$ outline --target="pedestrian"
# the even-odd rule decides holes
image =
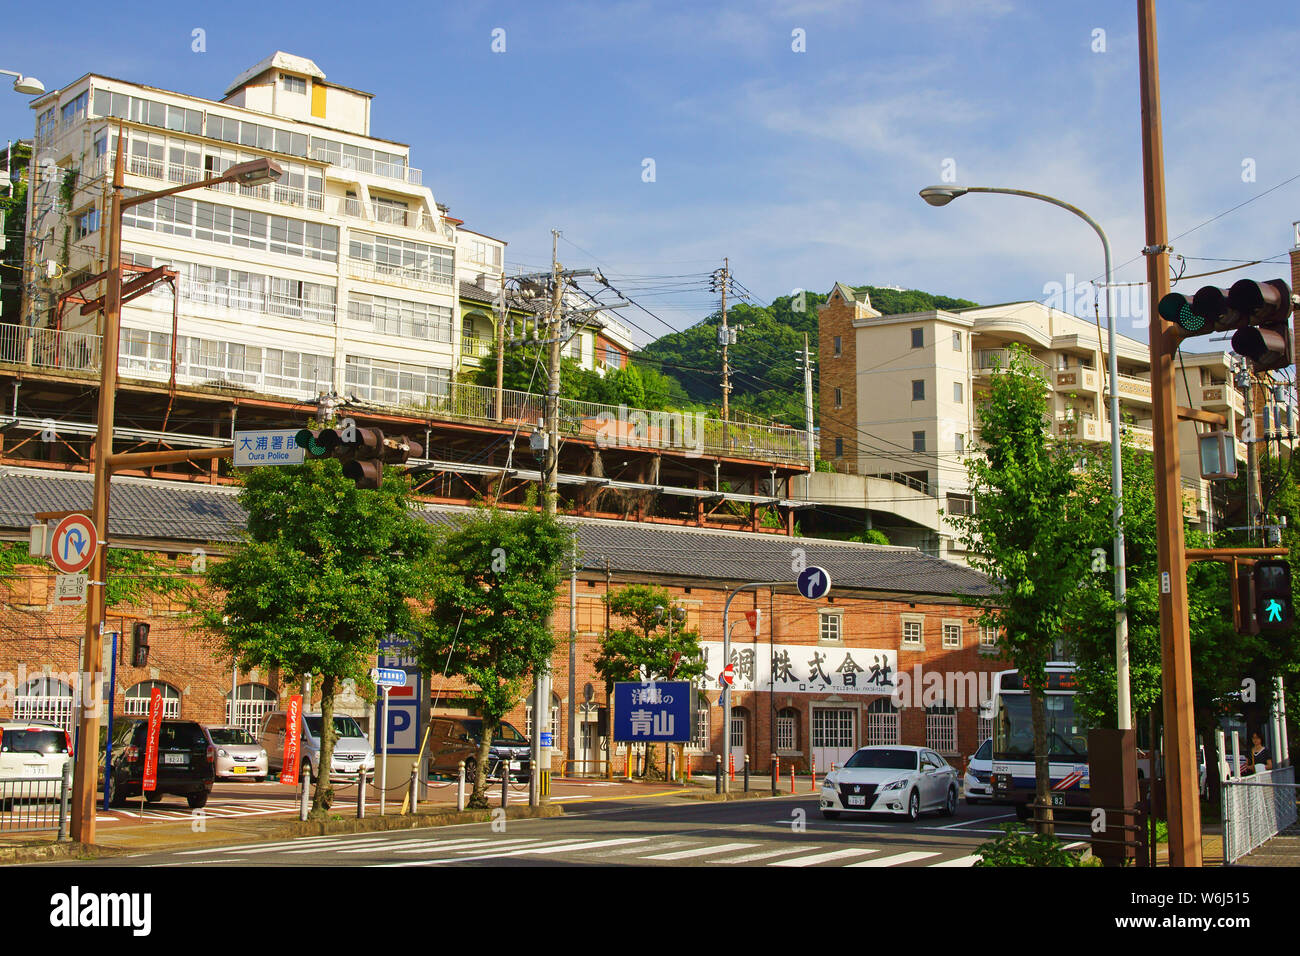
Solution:
[[[1251,758],[1249,762],[1253,773],[1260,773],[1273,769],[1273,763],[1268,750],[1264,744],[1261,734],[1259,730],[1252,732],[1250,750]]]

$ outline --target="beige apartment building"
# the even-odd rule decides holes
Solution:
[[[957,310],[884,315],[872,307],[868,294],[838,282],[819,311],[821,456],[845,474],[889,479],[906,489],[909,506],[928,500],[933,508],[931,551],[960,561],[961,555],[944,514],[961,514],[970,507],[966,462],[978,440],[977,409],[992,377],[1007,366],[1013,345],[1028,349],[1030,362],[1048,384],[1050,414],[1055,435],[1088,443],[1110,444],[1110,426],[1105,327],[1039,302],[1019,302]],[[1179,405],[1225,414],[1234,434],[1240,435],[1247,402],[1233,380],[1233,356],[1224,352],[1184,353],[1176,372]],[[1152,448],[1152,407],[1148,343],[1117,335],[1118,394],[1122,429],[1138,448]],[[1214,522],[1208,482],[1201,480],[1195,448],[1197,429],[1209,427],[1186,422],[1179,424],[1186,515],[1205,528]],[[1237,443],[1238,458],[1246,460],[1245,445]],[[1275,403],[1294,402],[1289,392]],[[1262,425],[1262,407],[1253,410]]]

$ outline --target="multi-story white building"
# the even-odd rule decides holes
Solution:
[[[108,200],[119,128],[125,137],[127,191],[151,191],[209,178],[240,162],[268,156],[285,170],[279,182],[250,188],[229,184],[186,192],[129,209],[123,217],[122,262],[139,269],[166,265],[179,272],[175,329],[171,293],[165,284],[123,306],[120,369],[125,376],[167,380],[175,351],[177,381],[188,385],[225,384],[266,394],[310,398],[329,390],[381,405],[416,405],[444,395],[463,362],[477,363],[492,335],[493,310],[482,310],[487,328],[466,321],[460,290],[464,284],[496,289],[504,272],[504,241],[459,227],[410,161],[409,146],[371,135],[371,95],[330,81],[311,60],[278,52],[238,76],[219,102],[92,74],[37,100],[36,154],[47,172],[31,202],[61,205],[68,218],[64,237],[44,242],[36,258],[61,264],[47,299],[35,298],[26,323],[60,328],[62,350],[84,333],[87,351],[93,351],[103,318],[73,306],[52,308],[55,295],[106,269]]]
[[[1049,413],[1056,436],[1092,443],[1110,444],[1109,389],[1117,388],[1122,429],[1137,448],[1152,448],[1152,408],[1149,345],[1126,336],[1116,335],[1117,382],[1107,382],[1107,335],[1098,324],[1037,302],[1019,302],[959,310],[883,315],[872,307],[868,295],[837,282],[820,313],[821,455],[843,473],[891,478],[932,500],[941,553],[948,555],[957,547],[943,514],[961,514],[970,506],[966,461],[978,439],[977,407],[993,375],[1008,365],[1013,344],[1028,349],[1029,361],[1048,385]],[[1179,405],[1224,414],[1233,433],[1240,435],[1246,400],[1233,382],[1231,357],[1224,353],[1184,353],[1176,379]],[[1212,522],[1208,483],[1200,479],[1194,422],[1179,425],[1186,515],[1205,526]],[[1245,460],[1245,444],[1237,443],[1238,456]]]

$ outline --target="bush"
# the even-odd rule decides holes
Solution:
[[[1004,834],[981,845],[978,851],[982,858],[974,865],[984,867],[1039,866],[1046,867],[1076,867],[1082,865],[1079,856],[1065,850],[1059,841],[1054,838],[1037,835],[1027,828],[1018,824],[1003,824],[998,827]]]

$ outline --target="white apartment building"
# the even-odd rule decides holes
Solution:
[[[837,283],[820,312],[821,406],[821,455],[841,472],[890,478],[923,493],[947,514],[960,514],[970,507],[966,460],[978,440],[977,409],[993,376],[1008,365],[1012,345],[1022,346],[1049,387],[1049,414],[1058,437],[1110,444],[1110,388],[1117,387],[1122,428],[1137,448],[1153,447],[1149,344],[1116,335],[1117,382],[1107,382],[1107,338],[1105,327],[1037,302],[1017,302],[959,310],[883,315],[872,307],[867,294]],[[1245,398],[1233,383],[1229,354],[1184,352],[1176,378],[1179,405],[1225,414],[1230,429],[1240,436]],[[1201,480],[1196,452],[1196,424],[1180,423],[1185,513],[1205,527],[1212,521],[1208,482]],[[959,558],[948,523],[935,516],[943,555]],[[1238,455],[1244,461],[1245,446],[1238,442]]]
[[[382,406],[416,406],[445,394],[463,362],[476,363],[484,352],[477,341],[492,338],[493,310],[481,310],[488,326],[465,325],[462,284],[500,287],[506,242],[466,229],[441,206],[403,144],[371,135],[371,94],[328,81],[315,62],[279,51],[238,76],[218,102],[91,73],[36,101],[36,154],[46,173],[31,196],[34,207],[47,202],[66,214],[67,231],[45,236],[35,258],[60,265],[24,321],[59,329],[61,351],[82,334],[86,352],[96,352],[102,317],[70,305],[56,310],[53,296],[106,269],[108,201],[119,126],[125,137],[127,192],[151,191],[209,178],[240,162],[268,156],[285,170],[279,182],[250,188],[224,184],[168,197],[126,210],[123,220],[123,263],[140,270],[165,265],[178,271],[175,331],[172,294],[165,283],[123,305],[120,372],[127,377],[168,380],[174,346],[179,384],[227,386],[304,399],[331,390]]]

